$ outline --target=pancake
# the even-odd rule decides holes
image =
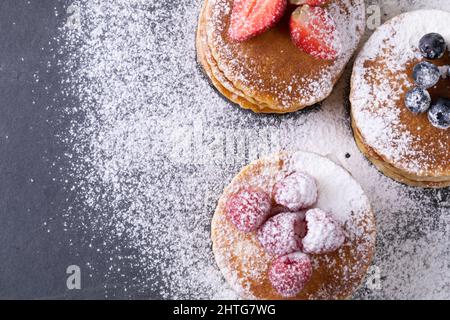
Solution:
[[[202,66],[205,72],[217,90],[229,100],[237,104],[246,109],[251,109],[256,110],[263,109],[265,107],[256,105],[245,98],[244,94],[233,87],[232,85],[224,76],[217,72],[217,67],[213,59],[207,43],[206,26],[206,18],[204,13],[207,2],[205,0],[199,18],[196,39],[197,57],[198,61]],[[236,94],[229,90],[235,90]],[[220,81],[215,77],[217,76],[220,80]]]
[[[225,190],[218,203],[212,222],[212,232],[213,250],[218,265],[229,284],[244,299],[283,299],[272,287],[268,278],[268,270],[274,258],[265,252],[258,241],[255,233],[241,233],[227,219],[225,213],[225,205],[229,197],[244,187],[257,187],[271,193],[273,186],[292,171],[303,171],[314,177],[318,185],[319,193],[315,207],[330,211],[343,227],[346,235],[346,240],[343,246],[335,252],[321,255],[311,255],[313,270],[312,277],[304,289],[293,300],[312,299],[346,299],[357,289],[364,278],[372,259],[375,243],[376,226],[370,203],[359,184],[341,167],[324,157],[306,152],[297,152],[293,154],[280,154],[256,161],[246,167],[236,176]]]
[[[450,130],[436,129],[429,121],[426,113],[417,115],[408,110],[404,103],[405,94],[415,86],[412,75],[414,66],[423,60],[419,50],[419,41],[427,33],[436,32],[442,34],[448,43],[450,43],[450,30],[446,24],[450,19],[450,13],[438,10],[419,10],[400,15],[378,28],[365,45],[355,62],[351,83],[351,107],[352,123],[355,139],[360,149],[373,164],[386,175],[400,182],[413,186],[438,188],[450,186]],[[433,101],[440,97],[450,98],[450,78],[440,80],[437,86],[430,90]],[[450,65],[450,56],[446,53],[442,59],[432,61],[438,65]]]
[[[314,58],[297,48],[290,39],[289,24],[290,14],[295,7],[290,5],[283,19],[273,28],[261,35],[244,42],[238,43],[231,41],[227,35],[228,27],[233,0],[206,0],[199,18],[197,36],[197,45],[198,59],[211,81],[224,96],[244,108],[260,113],[284,113],[293,112],[315,104],[329,96],[336,82],[339,78],[357,46],[364,32],[365,24],[365,6],[363,0],[333,0],[327,7],[335,20],[343,42],[343,52],[336,61],[327,61]]]

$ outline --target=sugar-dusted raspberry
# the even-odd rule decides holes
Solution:
[[[320,209],[313,209],[306,212],[306,227],[307,231],[305,236],[302,241],[303,247],[303,252],[314,254],[320,254],[332,252],[336,250],[342,246],[345,240],[345,236],[342,228],[338,222],[332,217],[332,215]]]
[[[269,279],[274,289],[282,296],[286,298],[294,297],[301,292],[312,276],[312,265],[310,259],[306,254],[300,252],[296,252],[285,256],[280,257],[273,262],[269,271]]]
[[[291,253],[301,249],[301,240],[305,233],[304,213],[298,212],[285,212],[274,216],[265,222],[258,232],[258,239],[265,251],[270,254],[275,256],[279,256]]]
[[[271,206],[271,200],[269,194],[257,188],[245,188],[235,194],[231,195],[226,205],[226,214],[228,218],[236,227],[238,229],[243,232],[252,232],[257,230],[266,220],[270,214]]]
[[[291,211],[296,211],[310,207],[316,202],[318,193],[317,186],[314,178],[307,174],[302,172],[295,172],[278,182],[274,187],[273,196],[277,204],[279,204],[287,208]]]
[[[299,49],[315,58],[325,60],[334,60],[338,58],[342,51],[342,37],[337,26],[337,23],[334,18],[326,8],[315,6],[304,5],[299,7],[292,13],[290,21],[290,28],[291,38],[293,42]],[[307,1],[310,2],[318,2],[316,1]]]

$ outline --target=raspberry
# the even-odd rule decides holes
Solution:
[[[307,232],[302,242],[303,246],[303,252],[314,254],[320,254],[332,252],[336,250],[342,246],[345,240],[345,236],[341,227],[337,221],[328,213],[320,209],[313,209],[306,212],[306,222]]]
[[[301,250],[301,239],[305,232],[304,214],[299,212],[294,213],[290,212],[279,214],[271,218],[262,226],[258,232],[258,239],[265,251],[270,254],[275,256],[279,256],[291,253],[296,251]]]
[[[280,257],[274,261],[269,270],[269,279],[274,289],[282,296],[286,298],[293,297],[301,292],[312,276],[312,267],[310,259],[307,255],[300,252],[296,252],[285,256]]]
[[[299,172],[295,172],[293,173],[277,183],[274,187],[273,195],[276,202],[277,203],[287,208],[291,211],[297,211],[312,206],[316,201],[318,192],[316,183],[314,178],[305,173]]]
[[[271,206],[271,200],[269,195],[262,190],[250,188],[246,188],[235,194],[231,195],[226,205],[226,214],[229,220],[235,225],[237,229],[243,232],[251,232],[255,231],[263,224],[270,214]]]

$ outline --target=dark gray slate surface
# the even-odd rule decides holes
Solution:
[[[66,268],[72,264],[83,266],[85,262],[97,259],[101,261],[101,257],[89,257],[90,253],[78,252],[77,235],[64,232],[62,212],[70,200],[70,196],[63,188],[56,171],[51,165],[65,151],[55,136],[56,130],[63,130],[66,124],[60,122],[57,112],[58,108],[47,108],[62,102],[60,98],[59,77],[56,66],[47,66],[54,47],[53,39],[64,16],[65,10],[63,2],[48,0],[41,1],[11,0],[1,0],[0,5],[0,298],[104,298],[104,291],[101,277],[82,275],[84,288],[80,292],[66,290]],[[69,237],[75,239],[75,244],[70,248],[68,241]]]
[[[64,231],[63,213],[71,203],[73,195],[64,189],[64,177],[59,175],[58,168],[64,167],[62,154],[66,151],[55,134],[64,130],[68,125],[58,110],[68,102],[61,96],[60,78],[54,57],[56,47],[54,42],[59,26],[66,21],[66,1],[48,0],[0,0],[0,298],[44,299],[53,298],[104,298],[106,293],[108,297],[120,298],[125,297],[159,298],[153,292],[133,291],[131,286],[126,294],[121,289],[123,283],[103,277],[108,267],[107,257],[88,249],[81,234],[76,231]],[[69,291],[66,287],[66,268],[73,264],[82,266],[82,291]],[[407,230],[392,229],[396,232],[401,230],[406,238],[412,238],[418,233],[415,227],[421,224],[419,220]],[[384,246],[390,245],[388,236],[379,246],[382,253]],[[129,279],[133,279],[133,270],[124,271]],[[118,288],[116,293],[112,290],[105,291],[105,286]],[[86,267],[88,263],[95,266],[94,270]],[[52,166],[55,161],[58,165]]]

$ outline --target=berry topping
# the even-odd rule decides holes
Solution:
[[[274,186],[273,196],[276,203],[281,205],[287,208],[291,211],[297,211],[312,206],[316,202],[318,190],[314,178],[305,173],[299,172],[295,172],[283,179]]]
[[[288,212],[279,214],[269,219],[259,230],[257,235],[260,242],[265,251],[270,254],[275,256],[279,256],[301,250],[301,239],[305,233],[304,214],[298,212],[296,213]]]
[[[311,209],[306,214],[306,225],[307,231],[306,235],[303,239],[303,252],[314,254],[320,254],[332,252],[336,250],[342,246],[345,240],[345,237],[342,229],[338,222],[334,220],[332,216],[326,212],[320,209]]]
[[[260,190],[248,188],[240,191],[230,197],[226,205],[226,213],[228,218],[236,227],[238,229],[243,232],[252,232],[257,230],[269,216],[271,207],[271,200],[268,194]]]
[[[276,24],[282,17],[287,5],[287,0],[235,0],[233,6],[228,34],[232,40],[242,42],[263,33]]]
[[[316,58],[327,60],[334,60],[338,57],[341,46],[340,39],[334,21],[326,10],[320,7],[312,7],[305,5],[298,8],[291,15],[290,26],[291,38],[297,47]]]
[[[440,129],[446,129],[450,128],[450,99],[442,98],[432,105],[428,112],[428,118],[432,125]]]
[[[430,88],[434,86],[439,82],[441,74],[439,68],[433,64],[428,62],[421,62],[414,67],[413,72],[413,77],[417,85],[426,89]]]
[[[437,59],[442,58],[447,48],[446,43],[444,39],[440,34],[434,33],[430,33],[421,38],[419,45],[420,50],[423,56],[428,59]]]
[[[286,298],[293,297],[300,293],[309,281],[312,275],[312,265],[310,259],[307,255],[300,252],[296,252],[285,256],[280,257],[274,261],[269,270],[269,279],[274,289],[282,296]]]
[[[295,5],[305,5],[316,6],[320,6],[325,4],[329,2],[331,0],[289,0],[289,3]]]
[[[427,111],[429,108],[431,104],[431,97],[428,91],[425,89],[418,87],[415,88],[406,93],[405,100],[405,104],[408,109],[412,112],[416,114],[422,113]]]

